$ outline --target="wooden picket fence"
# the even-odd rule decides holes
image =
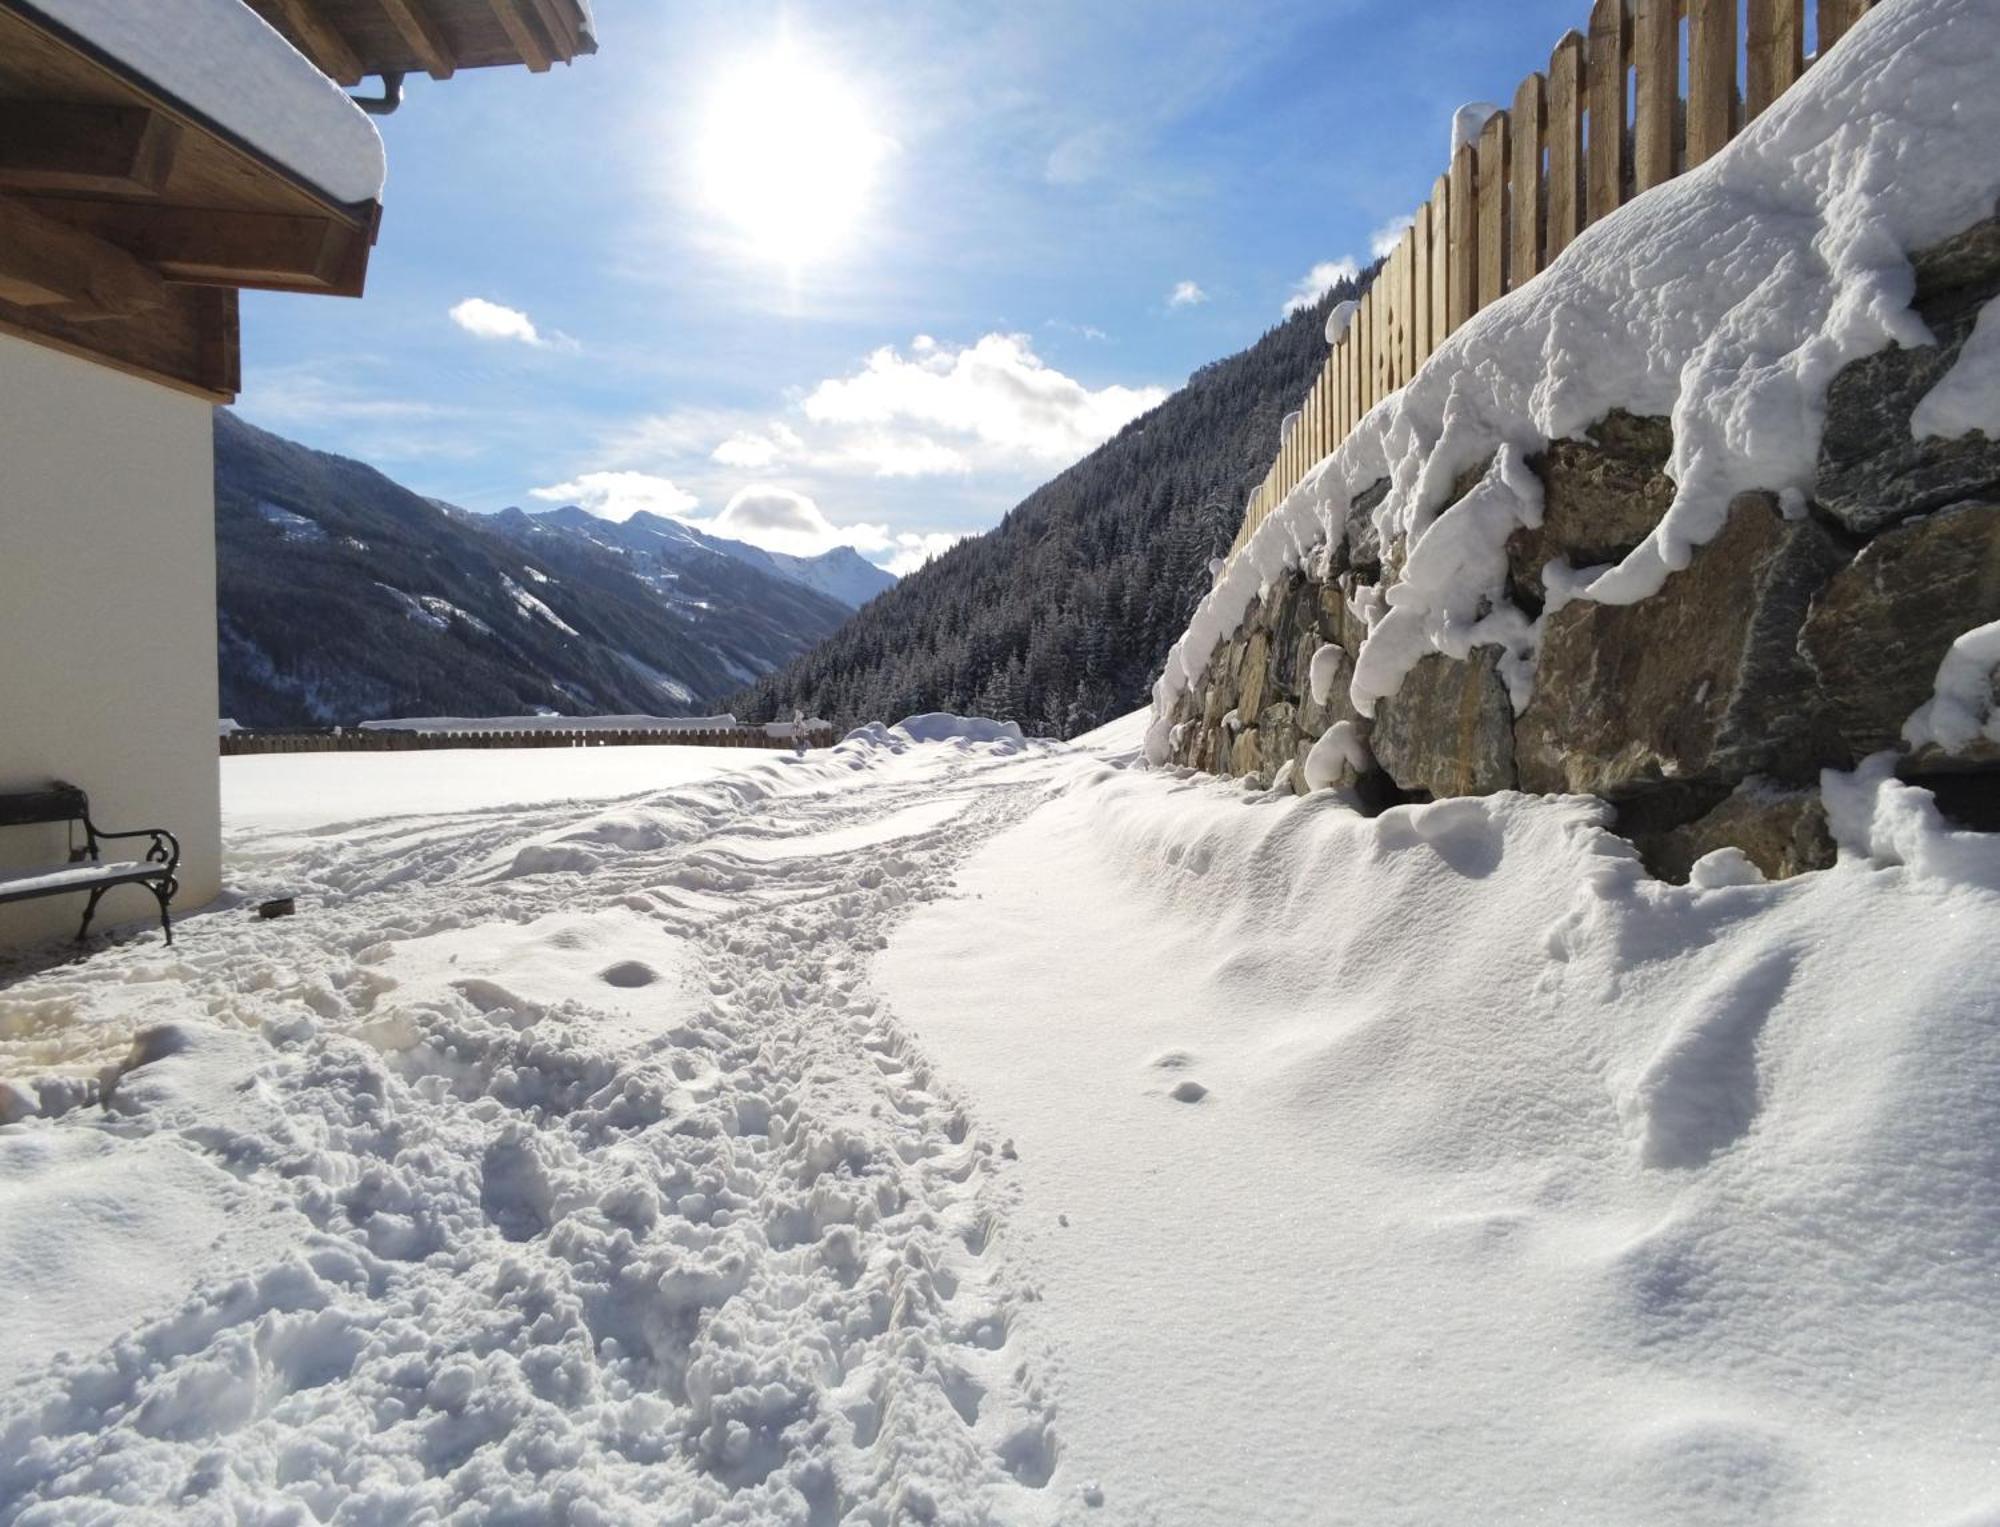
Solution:
[[[1814,49],[1807,54],[1806,0],[1596,0],[1586,36],[1570,30],[1556,45],[1547,71],[1531,74],[1473,142],[1462,145],[1362,299],[1344,338],[1333,347],[1266,477],[1250,498],[1232,555],[1317,462],[1338,445],[1375,404],[1407,383],[1447,337],[1482,309],[1544,270],[1581,231],[1639,194],[1705,162],[1768,107],[1850,28],[1876,0],[1814,0]]]

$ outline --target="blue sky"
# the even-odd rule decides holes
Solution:
[[[1375,233],[1420,202],[1444,165],[1451,111],[1469,99],[1504,99],[1587,8],[1582,0],[1251,0],[1110,4],[596,0],[601,52],[567,69],[468,71],[443,84],[415,78],[401,112],[381,122],[391,165],[384,224],[364,301],[246,295],[244,415],[281,434],[369,461],[416,490],[482,511],[574,501],[614,517],[647,506],[786,551],[845,543],[901,569],[953,537],[977,531],[1206,362],[1253,342],[1330,261],[1366,260]]]

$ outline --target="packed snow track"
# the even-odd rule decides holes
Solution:
[[[1041,794],[1015,742],[916,745],[884,738],[617,804],[398,818],[236,842],[242,877],[300,891],[302,915],[273,925],[228,912],[190,919],[173,951],[145,941],[19,981],[0,996],[0,1074],[46,1078],[13,1100],[48,1113],[0,1133],[0,1296],[20,1337],[0,1408],[0,1520],[101,1520],[121,1507],[244,1520],[953,1521],[1036,1519],[1059,1455],[1049,1404],[1011,1326],[1021,1294],[991,1272],[997,1150],[943,1091],[862,981],[866,962],[907,908],[947,886],[956,863]],[[68,1290],[57,1308],[26,1309],[25,1291]]]
[[[508,805],[489,754],[437,754],[417,773],[350,759],[316,819],[320,758],[225,772],[234,904],[189,917],[173,950],[142,934],[82,959],[0,972],[0,1527],[76,1522],[1193,1524],[1606,1522],[1741,1527],[1963,1527],[2000,1521],[2000,1084],[2000,837],[1956,829],[1883,759],[1821,780],[1839,864],[1771,884],[1735,849],[1708,856],[1685,887],[1653,881],[1594,799],[1505,794],[1360,814],[1337,789],[1297,798],[1137,765],[1144,715],[1080,746],[1023,742],[1008,726],[924,718],[800,758],[592,759],[522,768]],[[260,923],[249,903],[289,890],[299,915]]]

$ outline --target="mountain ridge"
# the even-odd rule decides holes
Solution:
[[[524,546],[501,522],[427,500],[363,463],[302,446],[218,409],[215,415],[218,648],[221,712],[252,727],[344,724],[398,714],[695,713],[827,636],[853,613],[847,604],[743,559],[707,552],[650,585],[624,557],[577,536],[549,533]]]

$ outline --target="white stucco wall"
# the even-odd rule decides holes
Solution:
[[[212,409],[202,401],[0,334],[0,791],[65,779],[86,789],[101,827],[165,826],[178,834],[183,846],[178,911],[201,905],[220,890]],[[0,905],[0,947],[74,930],[83,897]],[[62,829],[0,828],[0,870],[61,861]],[[152,897],[142,889],[120,888],[98,910],[102,924],[158,915]]]

